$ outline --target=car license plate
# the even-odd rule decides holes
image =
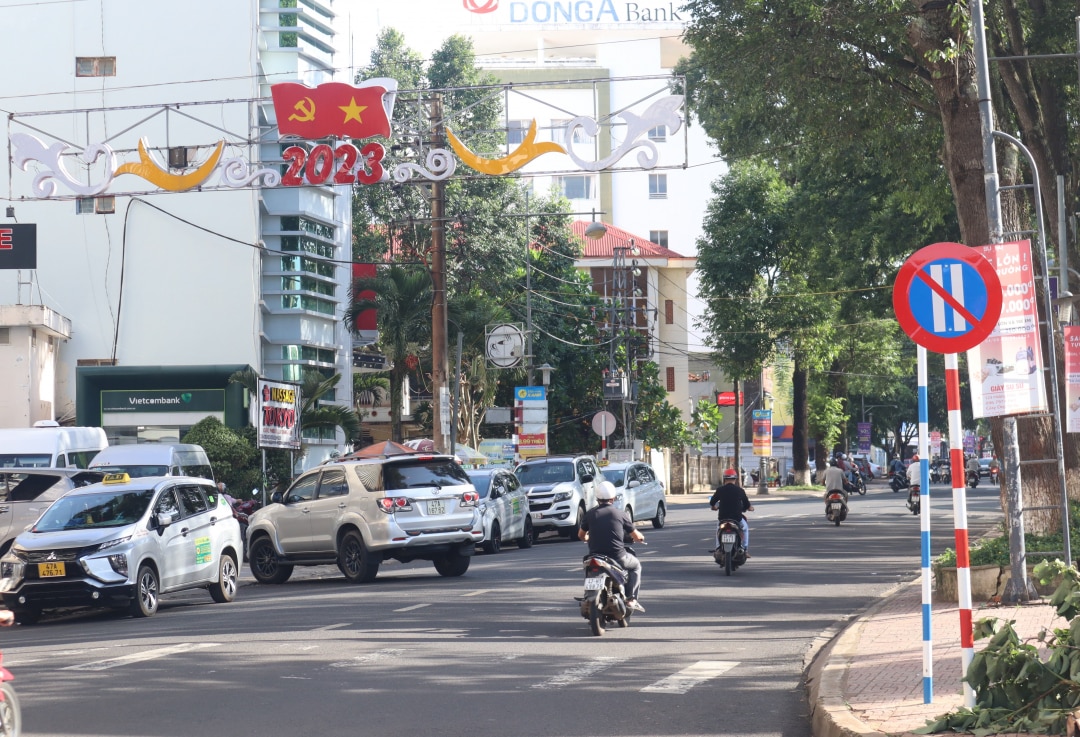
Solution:
[[[588,591],[600,590],[604,588],[604,577],[600,576],[585,578],[585,590]]]
[[[429,515],[441,515],[445,514],[445,504],[444,500],[432,500],[427,502],[427,511]]]
[[[50,577],[63,577],[65,574],[65,563],[61,562],[52,562],[48,563],[38,563],[38,569],[39,577],[43,578]]]
[[[533,512],[531,513],[532,517],[534,520],[538,520],[542,519],[543,513],[538,511],[539,512]]]
[[[725,544],[733,544],[735,541],[735,534],[721,534],[721,542]]]

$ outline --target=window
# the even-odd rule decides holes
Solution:
[[[531,120],[509,120],[507,130],[507,144],[515,146],[521,144],[524,140],[529,128],[531,124]]]
[[[666,125],[659,125],[649,130],[647,135],[650,140],[660,142],[666,141],[668,133]]]
[[[319,474],[315,472],[302,477],[295,482],[288,490],[285,495],[285,503],[295,503],[312,500],[314,498]]]
[[[180,515],[180,509],[177,503],[174,492],[171,488],[163,492],[159,498],[154,510],[155,517],[161,514],[173,515],[174,519],[179,519]]]
[[[207,502],[203,494],[199,488],[195,486],[182,486],[175,489],[185,518],[207,511],[208,507]]]
[[[344,471],[335,469],[324,471],[321,478],[319,490],[319,498],[324,498],[342,496],[347,495],[349,490]]]
[[[668,230],[650,230],[649,240],[659,246],[666,248],[668,247]]]
[[[591,199],[595,198],[593,179],[591,176],[585,175],[556,176],[556,182],[560,192],[568,199],[574,200]]]
[[[98,198],[86,197],[76,199],[76,214],[110,214],[115,212],[115,199],[112,195]]]
[[[670,325],[674,323],[674,305],[673,300],[665,300],[664,310],[665,308],[665,323]]]
[[[666,367],[666,388],[669,393],[675,391],[675,371],[674,367]]]
[[[10,345],[10,327],[2,327],[0,330],[0,345]]]
[[[650,199],[667,199],[667,174],[649,174],[649,195]]]
[[[115,76],[115,72],[116,61],[115,57],[76,57],[76,77],[98,77]]]

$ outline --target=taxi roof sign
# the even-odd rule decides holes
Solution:
[[[130,477],[128,473],[124,472],[125,473],[113,473],[105,474],[102,479],[102,484],[123,484],[130,483]]]

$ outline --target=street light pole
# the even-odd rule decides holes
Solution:
[[[444,214],[445,204],[445,192],[443,181],[434,181],[431,185],[430,209],[432,221],[431,234],[432,243],[431,270],[433,291],[432,306],[432,375],[433,397],[433,441],[438,452],[446,452],[449,418],[447,375],[448,354],[447,335],[447,310],[445,228]],[[433,149],[442,148],[442,96],[436,93],[431,100],[430,119],[432,124],[430,141]]]

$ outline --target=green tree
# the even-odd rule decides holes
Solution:
[[[242,499],[250,498],[250,489],[262,488],[261,457],[252,443],[223,424],[216,417],[208,416],[191,427],[182,439],[182,442],[200,445],[206,452],[217,480],[225,483],[230,495]]]
[[[391,362],[390,385],[392,439],[397,442],[403,441],[402,422],[403,395],[409,370],[409,358],[418,354],[422,347],[428,347],[431,327],[431,303],[432,295],[430,275],[424,271],[396,265],[379,266],[376,276],[358,278],[353,285],[350,306],[344,318],[346,325],[353,325],[358,315],[370,309],[375,309],[379,331],[378,344]]]
[[[698,448],[710,445],[715,446],[717,457],[719,457],[719,444],[721,440],[720,431],[723,415],[716,403],[709,399],[704,398],[699,400],[692,410],[691,426],[696,434],[696,438],[692,445]]]
[[[635,436],[650,448],[667,448],[680,449],[695,443],[695,436],[683,419],[679,409],[668,403],[666,390],[660,381],[658,365],[652,362],[640,362],[638,373],[638,386],[636,419],[637,425]]]

